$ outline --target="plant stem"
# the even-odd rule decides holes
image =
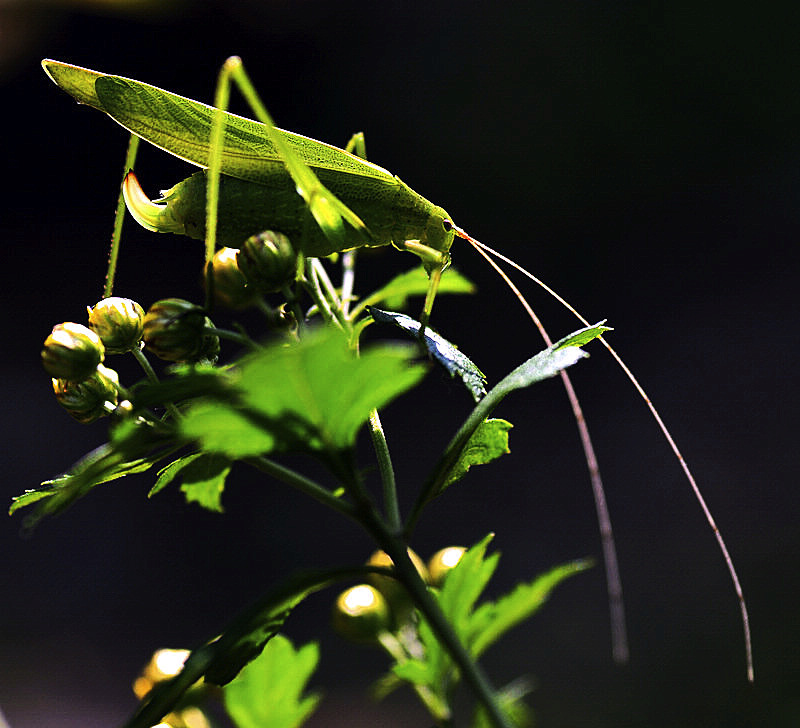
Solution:
[[[290,311],[292,311],[295,317],[298,329],[302,331],[305,326],[305,319],[299,304],[298,298],[296,293],[295,286],[290,287],[286,285],[282,287],[282,292],[286,299]]]
[[[241,345],[250,350],[259,350],[260,346],[247,336],[241,333],[225,329],[222,329],[211,326],[205,326],[203,330],[205,334],[210,334],[218,336],[220,338],[231,340]]]
[[[321,503],[352,519],[360,521],[354,507],[348,502],[336,497],[326,488],[298,473],[263,456],[248,458],[244,461],[257,469],[281,481],[310,496]]]
[[[484,706],[495,728],[513,728],[502,712],[496,699],[496,693],[479,665],[472,657],[464,646],[447,618],[421,578],[408,555],[405,543],[398,537],[390,533],[378,517],[363,523],[382,548],[392,559],[397,577],[405,587],[439,639],[461,671],[463,679],[472,689],[476,697]]]
[[[350,325],[342,310],[342,304],[336,291],[324,267],[318,258],[310,258],[311,266],[316,280],[320,286],[322,292],[330,306],[330,309],[334,317],[344,330],[349,331]]]
[[[307,278],[303,282],[304,287],[314,301],[321,315],[328,321],[339,327],[341,329],[346,330],[332,311],[328,302],[323,295],[317,273],[307,260],[306,270],[307,274]]]
[[[413,684],[413,689],[439,725],[449,725],[452,718],[450,708],[426,685]],[[409,660],[409,656],[401,642],[396,636],[388,632],[383,632],[378,635],[378,641],[386,651],[399,665]]]
[[[156,383],[160,382],[149,361],[140,348],[134,347],[131,351],[134,357],[142,368],[147,378],[151,382]],[[166,402],[164,405],[169,414],[178,422],[182,416],[177,407],[171,402]]]
[[[356,253],[354,250],[346,251],[342,254],[342,266],[343,270],[342,281],[342,291],[341,295],[342,301],[342,312],[345,317],[349,317],[349,309],[353,294],[355,275],[355,267]]]

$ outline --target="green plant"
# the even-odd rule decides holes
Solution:
[[[200,648],[181,656],[179,668],[150,683],[128,728],[145,728],[162,720],[176,727],[205,719],[198,705],[222,685],[225,705],[237,726],[300,726],[318,700],[303,693],[319,656],[314,644],[296,649],[279,633],[294,607],[315,592],[341,582],[371,582],[346,591],[338,601],[333,624],[349,637],[382,646],[391,659],[391,669],[375,690],[379,696],[408,683],[439,726],[453,726],[453,694],[459,683],[467,684],[477,701],[472,726],[527,725],[524,682],[496,691],[476,660],[506,632],[535,613],[559,581],[588,567],[586,560],[557,567],[494,601],[479,601],[498,563],[498,554],[486,556],[490,535],[469,549],[457,547],[432,558],[433,579],[407,546],[427,505],[476,466],[485,465],[508,452],[509,422],[490,416],[506,395],[558,374],[585,356],[581,347],[610,330],[601,323],[578,330],[536,354],[487,391],[485,376],[469,358],[427,325],[436,293],[469,293],[471,284],[449,266],[449,249],[455,234],[481,246],[452,224],[444,212],[403,186],[408,204],[424,209],[419,219],[389,197],[363,209],[364,221],[323,184],[338,185],[357,202],[371,183],[359,178],[349,189],[341,178],[349,164],[365,179],[373,167],[338,149],[331,152],[337,168],[309,166],[320,145],[276,130],[257,100],[249,99],[266,122],[256,129],[146,85],[48,61],[47,71],[80,100],[108,112],[135,130],[151,125],[149,100],[177,112],[200,113],[202,123],[190,130],[190,159],[210,168],[175,186],[154,203],[146,199],[131,172],[123,179],[123,194],[135,218],[150,230],[185,233],[206,240],[205,302],[165,297],[145,310],[134,301],[112,297],[122,206],[118,215],[104,299],[89,311],[89,326],[59,324],[45,343],[43,359],[60,403],[77,419],[88,422],[110,414],[108,441],[82,458],[71,470],[12,500],[11,514],[30,507],[26,527],[60,512],[101,484],[160,466],[150,496],[178,483],[187,501],[219,513],[231,469],[240,463],[298,490],[366,530],[383,554],[365,564],[299,572],[276,586]],[[419,384],[434,361],[462,380],[476,404],[444,448],[407,515],[401,514],[392,463],[378,411]],[[353,248],[390,242],[419,256],[422,266],[395,277],[367,295],[356,296]],[[259,231],[264,175],[281,183],[268,200],[287,214],[285,231]],[[366,426],[371,434],[380,484],[376,488],[355,456],[356,435]],[[123,385],[104,360],[105,355],[133,355],[145,372],[142,380]],[[330,481],[320,482],[281,462],[284,453],[302,454],[325,467]],[[390,324],[411,335],[404,343],[367,343],[363,334],[374,324]],[[225,140],[226,122],[233,140],[273,145],[244,165]],[[413,295],[426,297],[420,320],[378,307],[402,308]],[[262,331],[246,332],[237,314],[250,307],[262,312]],[[232,309],[230,325],[217,327],[208,316],[222,305]],[[363,156],[363,138],[355,137],[347,149]],[[375,166],[380,185],[397,179]],[[341,262],[341,284],[336,286],[331,269]],[[166,362],[158,373],[148,353]],[[264,711],[268,703],[281,703],[280,711]],[[224,82],[217,106],[225,106]],[[125,169],[133,165],[135,141]]]

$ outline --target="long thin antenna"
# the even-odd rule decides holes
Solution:
[[[751,636],[748,611],[739,579],[727,546],[699,488],[695,478],[675,441],[649,397],[630,369],[612,347],[603,337],[598,337],[634,386],[646,404],[662,433],[677,459],[714,535],[727,567],[739,603],[745,644],[747,677],[749,682],[754,682],[754,673]],[[488,246],[476,240],[460,229],[455,227],[456,234],[466,240],[485,257],[489,254],[511,266],[541,287],[575,315],[586,327],[590,323],[570,304],[545,283],[514,261]]]
[[[578,430],[589,472],[600,534],[604,565],[606,576],[612,646],[612,656],[615,662],[623,664],[628,663],[629,655],[624,604],[620,574],[612,526],[598,463],[588,427],[578,397],[566,370],[561,370],[560,375],[567,394]],[[507,275],[485,251],[476,246],[476,250],[497,272],[513,292],[539,331],[546,346],[552,346],[552,341],[544,326],[523,295]],[[456,228],[457,234],[462,237],[460,229]],[[471,238],[465,237],[468,241],[473,242]]]

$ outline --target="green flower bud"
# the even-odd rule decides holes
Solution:
[[[271,231],[267,231],[247,238],[236,256],[239,269],[244,275],[249,285],[262,293],[276,292],[293,280],[296,274],[298,256],[286,235]]]
[[[117,372],[100,364],[89,377],[79,382],[55,378],[51,380],[56,398],[72,417],[82,423],[90,423],[107,414],[117,404],[119,379]]]
[[[214,300],[223,306],[235,310],[240,310],[251,306],[258,296],[258,291],[247,284],[247,280],[237,265],[237,256],[239,252],[236,248],[225,247],[220,249],[214,254],[211,264]]]
[[[65,322],[54,327],[45,341],[41,355],[44,368],[54,378],[72,381],[80,381],[89,377],[104,358],[104,346],[99,336],[89,328],[72,322]]]
[[[176,298],[159,300],[150,307],[144,318],[143,337],[148,350],[163,360],[175,362],[193,360],[204,346],[204,328],[207,319],[202,309],[188,301]]]
[[[381,593],[372,586],[365,584],[361,584],[345,591],[340,594],[335,603],[332,615],[332,623],[335,630],[343,636],[352,641],[362,643],[371,643],[376,641],[379,634],[391,628],[391,617],[387,603]]]
[[[103,342],[106,352],[112,354],[119,354],[127,352],[138,346],[143,332],[144,311],[140,305],[131,299],[119,297],[111,297],[101,300],[93,308],[88,308],[90,328],[96,332]]]
[[[445,577],[459,562],[466,551],[466,547],[455,546],[451,546],[440,550],[433,555],[428,562],[427,566],[429,574],[429,585],[440,588],[444,582]]]

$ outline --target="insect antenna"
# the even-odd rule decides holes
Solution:
[[[621,665],[627,663],[629,655],[623,594],[614,537],[603,484],[594,448],[582,408],[570,378],[565,370],[561,370],[560,374],[578,429],[590,478],[600,534],[606,578],[609,609],[613,660]],[[546,346],[552,346],[552,340],[541,321],[518,288],[502,269],[477,242],[459,228],[454,226],[455,233],[472,244],[501,277],[517,298],[539,331]]]
[[[748,612],[742,588],[728,548],[703,496],[695,478],[678,446],[646,392],[632,372],[612,346],[601,335],[599,339],[626,375],[646,404],[673,453],[676,457],[713,533],[726,565],[739,605],[744,636],[747,678],[751,684],[754,680],[752,645]],[[549,345],[549,339],[521,293],[491,256],[507,264],[537,284],[571,312],[586,326],[591,325],[576,309],[544,282],[514,261],[472,237],[454,225],[455,234],[470,243],[498,272],[520,301]],[[597,467],[592,450],[591,459],[586,447],[587,441],[591,445],[580,408],[576,410],[577,398],[573,400],[574,392],[567,376],[562,372],[570,401],[573,405],[589,467],[597,506],[605,557],[605,541],[603,518],[600,514],[600,501],[605,506],[604,496],[598,501],[594,475],[594,471]],[[609,598],[611,605],[614,599],[611,579],[609,575]],[[602,486],[598,474],[597,480],[602,496]],[[606,560],[607,576],[610,564]],[[614,620],[612,607],[612,630]],[[612,550],[614,540],[610,540]],[[621,587],[619,594],[621,604]],[[616,571],[616,558],[614,564]]]

